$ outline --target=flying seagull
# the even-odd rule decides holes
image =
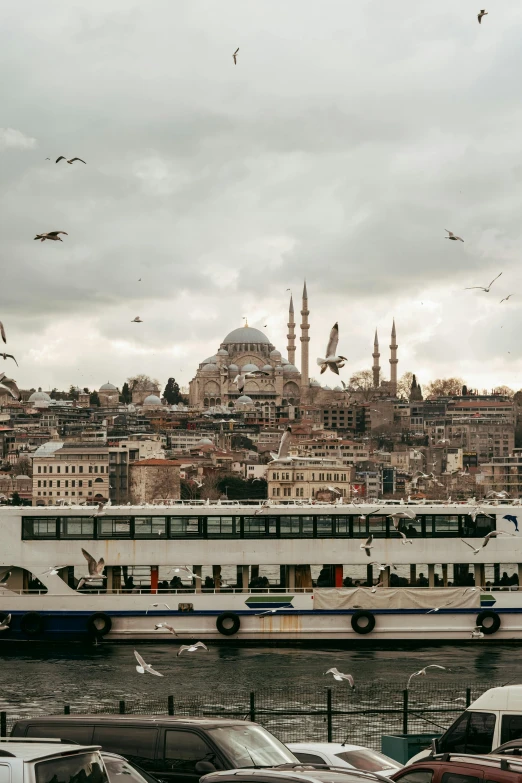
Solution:
[[[6,335],[4,327],[2,322],[0,320],[0,335],[4,343],[6,343]]]
[[[290,427],[288,427],[283,434],[280,442],[277,454],[271,452],[272,459],[275,460],[289,459],[289,451],[291,443],[292,432]]]
[[[202,577],[196,574],[187,566],[177,566],[172,569],[175,573],[184,573],[193,578],[202,580]],[[199,484],[200,487],[203,484]],[[195,482],[196,484],[199,482]]]
[[[431,668],[435,668],[445,670],[447,668],[439,665],[429,665],[411,675],[410,676],[407,683],[407,688],[409,688],[410,683],[412,679],[413,678],[419,676],[426,676],[427,674],[427,670]]]
[[[155,630],[164,629],[172,634],[177,636],[177,633],[174,628],[170,625],[166,623],[160,623],[155,625]]]
[[[413,540],[408,538],[407,537],[405,534],[398,530],[397,532],[398,532],[401,537],[401,544],[405,545],[408,544],[413,544]]]
[[[177,657],[181,655],[184,651],[191,652],[197,652],[199,648],[207,651],[209,651],[205,644],[199,641],[197,643],[189,645],[181,645],[177,653]]]
[[[448,229],[444,229],[448,232],[448,236],[444,238],[455,241],[459,241],[464,242],[464,240],[460,237],[456,235],[451,231],[450,232]]]
[[[243,375],[239,374],[238,374],[234,380],[234,382],[236,385],[239,392],[243,392],[245,383],[245,379]]]
[[[339,672],[337,668],[331,668],[325,672],[325,676],[326,675],[331,673],[336,681],[340,681],[347,680],[352,690],[355,690],[355,686],[354,679],[351,674],[344,674]]]
[[[509,295],[500,300],[500,303],[504,302],[509,300],[513,294],[509,294]]]
[[[274,614],[283,609],[294,609],[294,607],[290,604],[266,610],[260,613],[256,613],[255,616],[257,617],[261,617],[266,616],[270,614]]]
[[[148,664],[144,660],[139,653],[135,649],[134,654],[136,659],[138,663],[136,669],[138,673],[143,674],[146,672],[152,675],[163,677],[163,675],[154,669]]]
[[[492,531],[485,536],[481,545],[479,548],[476,548],[472,545],[462,539],[460,540],[464,543],[469,547],[472,548],[475,555],[479,553],[482,548],[486,547],[492,537],[493,538],[502,535],[514,536],[514,534],[508,533],[504,531],[500,531],[494,530],[496,531]]]
[[[9,614],[1,621],[0,626],[0,631],[4,631],[9,629],[9,625],[11,621],[11,614]]]
[[[0,373],[0,386],[3,386],[7,388],[11,395],[15,400],[20,400],[20,393],[16,383],[13,379],[7,377],[4,373]]]
[[[104,503],[100,502],[98,505],[96,512],[93,514],[91,518],[100,517],[98,516],[103,516],[105,512],[104,509]]]
[[[469,290],[478,289],[483,291],[487,293],[489,292],[491,287],[496,280],[502,275],[502,271],[491,281],[487,287],[476,286],[472,287],[467,287],[463,290]]]
[[[481,9],[480,12],[477,17],[478,19],[478,23],[481,24],[482,17],[489,14],[488,13],[488,12],[484,10],[486,9]]]
[[[234,64],[237,64],[237,55],[239,51],[239,48],[237,48],[233,55]]]
[[[11,571],[6,571],[8,572],[4,573],[0,579],[0,585],[2,585],[6,584],[11,576]]]
[[[138,316],[137,316],[130,322],[133,323],[141,323],[143,322],[141,318]]]
[[[50,568],[41,574],[42,575],[56,575],[60,572],[59,571],[66,567],[67,566],[51,566],[53,567],[48,567]]]
[[[147,607],[146,614],[148,614],[148,612],[151,607],[156,608],[160,606],[165,606],[170,612],[170,607],[168,604],[164,603],[152,603]]]
[[[67,232],[61,231],[53,231],[45,233],[37,234],[34,239],[40,239],[43,243],[46,239],[56,241],[64,241],[58,235],[61,234],[68,235]]]
[[[338,323],[336,322],[331,330],[326,350],[326,358],[317,358],[317,363],[321,368],[321,375],[329,368],[334,374],[339,374],[339,369],[342,368],[347,360],[346,357],[336,355],[339,337]]]
[[[76,161],[79,161],[85,164],[86,162],[78,157],[75,157],[71,159],[66,159],[66,157],[64,156],[60,156],[55,162],[57,163],[62,160],[66,160],[68,164],[72,164]]]
[[[11,358],[16,362],[14,363],[18,366],[15,356],[7,353],[0,353],[0,356],[5,360],[9,359],[7,358]]]
[[[105,566],[104,558],[100,558],[98,562],[84,549],[82,548],[82,553],[87,561],[88,565],[88,575],[83,576],[78,583],[77,590],[78,590],[87,582],[91,582],[106,578],[106,576],[102,573]]]
[[[373,547],[373,534],[371,534],[367,539],[365,542],[360,544],[360,549],[365,551],[367,556],[370,557],[371,555],[371,550]]]

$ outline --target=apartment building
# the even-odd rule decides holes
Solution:
[[[107,501],[109,497],[109,453],[107,447],[95,446],[91,444],[64,444],[59,441],[51,441],[37,448],[33,456],[33,474],[32,487],[33,505],[55,505],[57,501],[78,503]]]
[[[355,474],[354,468],[345,466],[340,460],[325,458],[311,458],[289,462],[284,460],[276,460],[267,465],[268,499],[285,500],[314,499],[318,493],[329,492],[333,488],[339,497],[350,498],[351,477]]]
[[[299,456],[320,457],[326,457],[339,460],[345,466],[352,465],[368,459],[370,455],[369,449],[366,444],[350,440],[336,439],[309,439],[298,442],[297,451]]]
[[[518,498],[522,497],[522,449],[514,449],[512,453],[506,456],[498,456],[481,465],[482,479],[482,484],[485,495],[491,491],[499,492],[503,491],[508,492],[511,498]]]

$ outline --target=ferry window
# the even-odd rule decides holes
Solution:
[[[131,522],[129,518],[121,517],[117,517],[113,518],[103,518],[98,520],[98,538],[116,537],[118,538],[125,537],[130,537],[131,533]]]
[[[170,538],[190,537],[201,536],[202,534],[203,517],[170,517]]]
[[[166,536],[166,517],[135,517],[134,522],[134,538],[148,538],[152,537],[157,538],[161,538]]]
[[[386,537],[387,532],[388,520],[386,516],[380,515],[368,515],[369,529],[369,533],[379,538]]]
[[[94,520],[91,518],[85,517],[62,517],[60,520],[61,529],[60,531],[61,537],[68,538],[94,538]]]
[[[353,517],[353,537],[367,537],[367,518],[361,515],[357,515]]]
[[[502,717],[501,730],[501,735],[500,742],[503,743],[513,740],[522,738],[522,715],[505,715]],[[507,751],[508,755],[509,751]]]
[[[488,533],[495,529],[495,519],[484,515],[478,515],[474,521],[471,516],[467,515],[462,517],[462,533],[464,536],[475,537],[484,537]]]
[[[321,515],[316,517],[316,536],[319,538],[331,537],[333,534],[333,519],[331,516]]]
[[[207,519],[207,534],[209,538],[216,537],[239,537],[239,517],[236,525],[236,518],[231,516],[209,516]]]
[[[57,538],[57,524],[55,518],[37,518],[25,517],[23,520],[23,538]]]
[[[433,515],[433,523],[434,521],[433,532],[434,536],[459,536],[459,519],[458,515],[445,515],[439,514],[437,515]]]
[[[264,517],[260,515],[258,516],[248,517],[244,517],[244,538],[259,538],[267,536],[275,537],[277,533],[276,517]]]
[[[350,516],[335,516],[334,519],[334,536],[350,536]]]
[[[280,537],[313,537],[313,517],[309,516],[289,516],[282,516],[280,520]]]

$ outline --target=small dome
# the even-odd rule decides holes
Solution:
[[[313,387],[320,387],[320,383],[317,380],[313,379],[310,382],[310,386]]]
[[[15,477],[16,480],[23,480],[32,481],[31,477],[24,475],[20,474]]]
[[[32,403],[40,401],[51,402],[51,397],[47,393],[43,392],[41,388],[39,388],[38,391],[30,395],[28,402],[32,402]]]
[[[286,358],[282,357],[281,360],[281,364],[284,366],[289,365],[290,363]]]
[[[330,386],[327,385],[322,388],[325,390],[331,391],[332,390]]]
[[[116,386],[108,382],[107,383],[102,385],[99,390],[100,391],[118,391]]]
[[[253,403],[252,399],[248,396],[247,395],[243,395],[236,400],[236,405],[252,405]]]
[[[218,366],[214,363],[207,363],[202,367],[201,371],[206,373],[217,372],[218,370]]]
[[[285,364],[283,367],[283,374],[284,376],[294,374],[299,374],[299,371],[294,365],[290,364]]]
[[[228,366],[228,370],[230,374],[237,374],[239,371],[239,366],[233,363]]]
[[[154,395],[150,395],[145,398],[143,405],[162,405],[161,400],[158,396]]]
[[[222,348],[220,348],[217,353],[217,356],[228,356],[229,354],[227,350]]]
[[[209,357],[202,362],[200,363],[203,365],[211,363],[215,363],[217,357],[216,358],[216,355]]]
[[[236,344],[247,343],[270,344],[269,339],[259,330],[255,328],[247,326],[243,326],[232,331],[223,339],[223,344]]]
[[[344,390],[338,385],[336,386],[335,386],[333,390],[337,392],[341,392]]]
[[[213,440],[211,440],[207,438],[203,438],[195,444],[195,447],[199,447],[207,445],[214,445],[212,441]]]
[[[43,444],[37,448],[33,455],[35,457],[41,457],[50,455],[59,450],[64,446],[63,442],[57,441],[50,441]]]
[[[266,372],[271,372],[273,371],[273,367],[272,366],[267,364],[268,365],[263,366],[262,370]]]
[[[247,363],[241,367],[241,372],[244,373],[253,372],[258,371],[258,367],[252,363]]]
[[[281,357],[281,353],[276,349],[270,352],[270,358],[276,359],[280,359]]]

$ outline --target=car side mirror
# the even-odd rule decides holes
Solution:
[[[216,771],[216,767],[211,762],[202,760],[204,761],[198,761],[195,766],[195,772],[200,775],[211,773]]]
[[[437,739],[435,738],[433,738],[431,743],[431,747],[432,755],[436,755],[438,751],[437,746]]]

